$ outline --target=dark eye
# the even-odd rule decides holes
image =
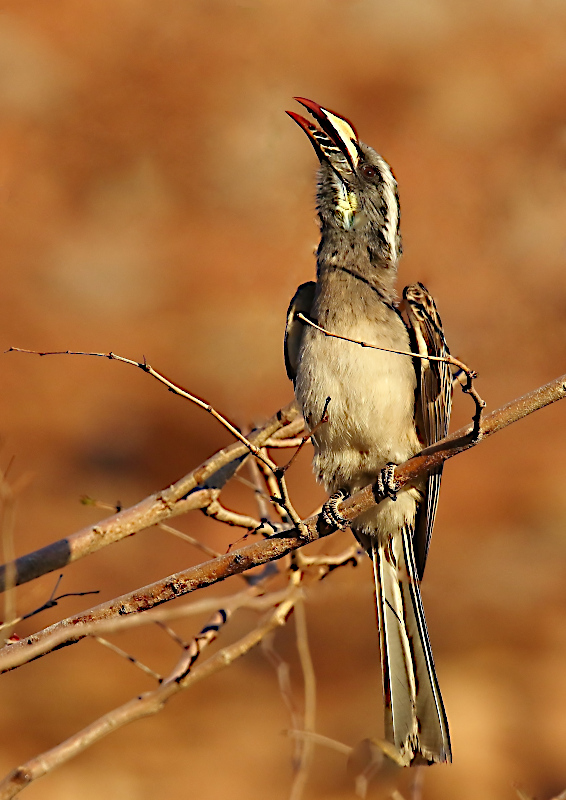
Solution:
[[[362,174],[369,179],[375,178],[378,174],[378,170],[370,164],[364,164],[361,169]]]

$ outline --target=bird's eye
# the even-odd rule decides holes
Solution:
[[[364,164],[361,169],[362,174],[369,179],[375,178],[378,174],[378,170],[373,166],[369,164]]]

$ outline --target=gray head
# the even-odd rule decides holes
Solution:
[[[304,98],[294,98],[310,112],[320,127],[294,112],[287,112],[307,134],[318,156],[320,163],[317,197],[319,214],[323,236],[335,233],[340,240],[348,239],[365,240],[369,250],[371,261],[383,267],[395,267],[401,252],[401,239],[399,231],[399,203],[396,181],[387,162],[369,146],[361,142],[352,123],[340,115]]]

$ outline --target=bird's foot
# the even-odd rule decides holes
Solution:
[[[376,483],[374,493],[376,501],[380,502],[385,499],[389,499],[396,501],[399,487],[394,475],[397,464],[390,462],[380,471]]]
[[[338,512],[338,507],[342,501],[348,497],[347,493],[343,491],[338,491],[331,496],[324,504],[322,508],[321,514],[324,521],[327,525],[333,528],[342,529],[348,527],[350,521]]]

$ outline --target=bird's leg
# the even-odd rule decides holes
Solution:
[[[349,524],[349,520],[344,517],[338,510],[338,507],[342,501],[346,499],[350,495],[345,491],[341,490],[334,493],[324,504],[322,508],[321,514],[324,521],[329,527],[340,529],[345,529]]]
[[[374,485],[374,496],[377,503],[387,498],[396,501],[398,489],[399,488],[394,476],[397,465],[390,461],[380,472]]]

